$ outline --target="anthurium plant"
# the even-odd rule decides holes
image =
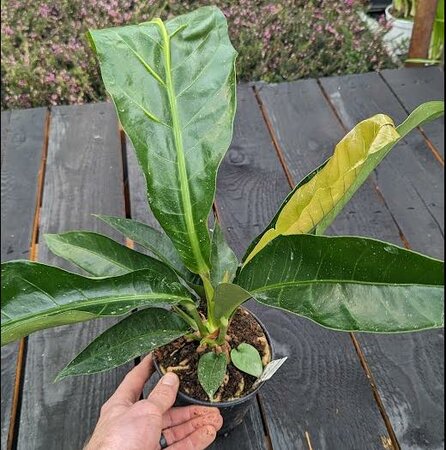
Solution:
[[[251,244],[241,262],[236,259],[218,224],[208,225],[215,194],[217,169],[231,142],[236,103],[235,51],[229,40],[225,18],[216,7],[204,7],[164,22],[158,18],[142,24],[89,32],[89,38],[99,61],[103,80],[116,109],[121,124],[132,143],[147,184],[147,202],[165,233],[132,219],[106,216],[96,217],[148,251],[138,252],[102,235],[83,230],[45,236],[49,249],[87,273],[81,275],[36,262],[14,261],[2,264],[1,336],[3,345],[41,329],[112,316],[125,316],[98,337],[61,371],[57,379],[109,370],[183,337],[185,342],[194,342],[199,355],[196,377],[211,402],[223,384],[230,366],[255,379],[260,377],[267,362],[256,347],[245,341],[233,346],[229,329],[241,305],[249,299],[307,318],[326,328],[346,332],[397,333],[443,327],[443,262],[383,241],[363,237],[327,236],[322,235],[370,173],[400,140],[413,129],[444,114],[444,103],[435,100],[417,107],[399,127],[385,114],[378,114],[359,123],[339,142],[330,158],[303,179],[290,193],[267,228]]]

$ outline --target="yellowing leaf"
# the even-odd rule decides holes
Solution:
[[[320,170],[307,182],[299,187],[282,208],[273,227],[266,231],[257,244],[246,259],[245,264],[271,241],[280,235],[289,235],[309,233],[321,224],[324,218],[332,212],[341,204],[342,207],[377,164],[392,146],[398,141],[400,137],[391,118],[381,113],[357,124],[337,145],[333,155],[324,167]]]

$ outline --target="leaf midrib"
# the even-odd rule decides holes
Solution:
[[[119,261],[108,256],[103,253],[100,253],[94,250],[83,247],[78,244],[75,244],[61,240],[57,241],[62,244],[73,248],[79,251],[84,252],[88,255],[96,256],[99,259],[112,264],[123,269],[127,269],[127,273],[133,270],[139,270],[132,267],[130,267],[124,264],[119,262]],[[93,272],[85,266],[86,267],[82,266],[82,268],[91,274],[98,277],[97,272]],[[68,259],[74,264],[79,265],[78,263],[73,261],[73,258]],[[50,249],[57,254],[57,250]],[[64,255],[59,255],[57,256],[67,257]],[[104,275],[99,275],[100,276]]]
[[[151,22],[155,24],[160,28],[163,41],[163,52],[165,63],[166,75],[165,86],[167,91],[171,113],[172,127],[177,158],[177,163],[179,174],[179,178],[181,189],[181,195],[186,225],[187,230],[192,250],[196,260],[200,274],[206,274],[209,270],[201,252],[200,245],[198,240],[192,213],[190,190],[188,183],[187,171],[180,125],[180,121],[177,113],[176,96],[172,80],[171,65],[170,39],[162,19],[155,19]]]
[[[294,287],[302,285],[323,284],[347,284],[370,285],[382,286],[391,287],[423,287],[442,288],[442,284],[431,284],[409,283],[397,283],[375,282],[366,281],[350,280],[344,280],[315,280],[293,281],[278,283],[267,285],[255,289],[245,288],[251,293],[259,293],[287,287]]]
[[[23,315],[19,318],[11,321],[2,323],[2,327],[9,328],[13,327],[16,323],[35,318],[52,316],[60,313],[72,310],[73,311],[81,311],[81,308],[93,306],[101,306],[105,299],[110,299],[106,306],[123,301],[135,301],[149,299],[167,299],[171,300],[176,299],[180,302],[184,301],[189,302],[193,301],[188,297],[184,297],[176,295],[156,293],[152,294],[144,294],[128,296],[100,297],[90,300],[82,301],[81,304],[75,302],[48,309],[43,313]],[[91,313],[91,314],[95,315],[97,314]]]
[[[74,369],[87,362],[93,360],[98,357],[104,356],[112,351],[116,351],[120,348],[128,346],[127,345],[139,340],[144,339],[162,338],[166,339],[167,334],[171,342],[173,340],[177,337],[180,337],[186,333],[187,329],[185,331],[176,329],[167,329],[166,331],[162,331],[150,332],[143,333],[136,337],[133,337],[125,341],[120,341],[117,345],[113,345],[107,349],[103,351],[96,352],[90,355],[86,358],[78,362],[72,366],[66,366],[71,370],[63,370],[60,374],[68,374]],[[75,363],[75,360],[71,361]]]

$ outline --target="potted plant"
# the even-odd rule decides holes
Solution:
[[[246,407],[260,385],[258,381],[273,356],[270,339],[262,324],[240,305],[251,298],[265,305],[303,316],[325,327],[344,332],[396,333],[443,327],[443,262],[382,241],[360,237],[329,237],[322,234],[358,188],[397,142],[414,128],[443,114],[444,102],[431,102],[421,105],[397,128],[389,117],[381,113],[361,122],[340,141],[331,157],[301,181],[287,197],[268,227],[254,240],[240,263],[226,242],[217,222],[210,229],[207,224],[215,194],[217,169],[231,141],[236,104],[235,52],[229,40],[225,18],[216,7],[205,7],[164,22],[159,19],[137,25],[89,32],[89,38],[99,59],[103,81],[115,105],[122,126],[132,142],[147,185],[147,200],[164,233],[131,219],[103,216],[97,218],[148,250],[149,254],[138,252],[101,235],[84,230],[45,236],[50,250],[87,272],[87,277],[36,262],[14,261],[2,264],[2,346],[41,329],[105,317],[126,316],[94,340],[59,373],[57,379],[109,370],[154,350],[159,371],[175,371],[181,379],[180,401],[219,405],[225,420],[224,433],[242,420]]]
[[[390,24],[391,29],[387,34],[385,40],[389,42],[393,47],[396,54],[402,54],[407,53],[412,33],[416,7],[416,0],[393,0],[391,4],[386,7],[385,11],[385,15],[387,23]]]

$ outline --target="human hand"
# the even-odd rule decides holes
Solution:
[[[179,387],[179,380],[177,374],[169,373],[162,377],[150,394],[147,399],[139,400],[145,384],[154,371],[152,358],[150,354],[129,372],[115,392],[102,407],[99,419],[92,436],[84,450],[160,450],[161,432],[167,443],[167,450],[202,450],[209,446],[215,439],[217,431],[221,428],[223,421],[218,408],[197,406],[173,407]]]

